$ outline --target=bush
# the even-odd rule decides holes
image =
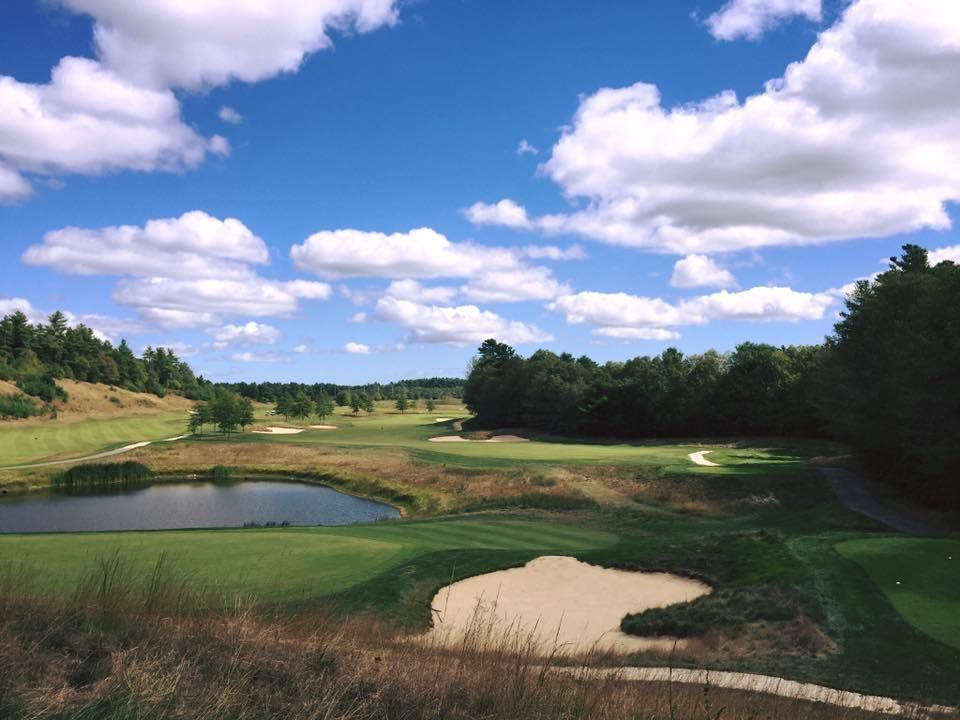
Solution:
[[[229,466],[217,465],[208,469],[206,473],[206,477],[212,480],[229,480],[233,474],[235,468]]]
[[[17,387],[27,394],[39,398],[45,402],[50,403],[57,399],[65,401],[68,399],[67,393],[55,383],[52,375],[48,373],[42,374],[31,374],[23,376],[17,383]]]
[[[34,402],[28,398],[23,396],[10,394],[0,396],[0,418],[6,419],[13,418],[25,418],[35,416],[40,412]]]
[[[53,484],[58,487],[75,487],[84,485],[117,484],[141,485],[152,478],[152,471],[144,465],[135,461],[127,461],[119,463],[89,464],[79,465],[70,468],[54,478]]]
[[[470,503],[465,510],[469,512],[498,509],[535,509],[560,512],[564,511],[591,510],[597,509],[598,505],[593,499],[580,495],[529,493],[511,497],[489,498],[480,498]]]

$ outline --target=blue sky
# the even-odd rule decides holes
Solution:
[[[732,348],[745,339],[782,344],[819,342],[830,330],[848,283],[879,271],[904,242],[922,243],[943,259],[960,259],[954,206],[960,194],[960,133],[948,119],[960,108],[960,11],[931,0],[926,12],[908,12],[902,0],[722,0],[632,2],[444,0],[248,0],[244,10],[213,0],[196,14],[187,0],[143,0],[134,11],[122,0],[15,1],[0,12],[0,310],[23,308],[36,318],[60,307],[115,341],[172,346],[208,378],[353,382],[463,373],[479,340],[494,334],[529,353],[538,346],[607,360],[657,353],[671,344],[687,352]]]

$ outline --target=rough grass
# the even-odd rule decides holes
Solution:
[[[237,600],[217,612],[200,612],[192,586],[175,582],[163,560],[141,581],[134,581],[121,563],[107,563],[85,578],[69,598],[36,600],[14,581],[0,587],[0,716],[14,720],[43,717],[64,720],[99,720],[127,718],[219,720],[269,720],[466,720],[470,719],[607,720],[716,720],[721,717],[790,720],[869,720],[864,712],[758,694],[665,683],[624,683],[615,678],[584,680],[556,671],[552,660],[535,656],[523,641],[470,639],[452,653],[426,643],[394,642],[390,630],[368,616],[346,623],[318,608],[291,616],[259,613]]]
[[[844,557],[860,565],[902,616],[920,631],[955,648],[960,648],[960,539],[933,539],[892,537],[886,538],[847,541],[837,545],[837,551]]]

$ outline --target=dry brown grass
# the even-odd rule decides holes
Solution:
[[[257,614],[239,602],[222,612],[201,614],[188,611],[171,596],[161,603],[136,593],[111,594],[123,589],[108,581],[112,593],[99,592],[96,577],[92,581],[67,604],[33,600],[6,589],[0,594],[0,714],[12,720],[51,717],[74,720],[136,718],[217,720],[285,718],[291,720],[447,720],[528,718],[532,720],[700,720],[772,718],[779,720],[865,720],[881,717],[854,710],[748,692],[660,682],[623,682],[614,676],[583,680],[554,670],[553,662],[530,652],[523,641],[467,642],[450,652],[429,644],[390,640],[391,631],[366,617],[343,620],[319,610],[289,616]]]

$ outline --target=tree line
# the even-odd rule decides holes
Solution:
[[[430,399],[437,400],[447,398],[458,399],[462,397],[464,380],[460,378],[433,377],[429,378],[408,379],[385,383],[371,383],[359,385],[340,385],[332,383],[266,382],[251,382],[217,383],[217,387],[228,389],[257,402],[268,403],[276,403],[284,398],[293,398],[302,392],[308,399],[315,403],[324,395],[345,400],[337,403],[342,406],[350,406],[349,397],[354,394],[365,394],[374,402],[386,400],[395,401],[402,392],[410,399]]]
[[[491,339],[480,345],[464,387],[464,400],[480,427],[527,427],[557,434],[633,438],[754,435],[830,437],[850,442],[880,477],[924,501],[960,504],[960,315],[960,266],[947,261],[931,267],[925,249],[908,244],[885,272],[870,281],[858,281],[832,334],[821,346],[777,346],[745,342],[730,353],[707,352],[688,356],[673,347],[656,356],[599,364],[588,358],[540,350],[524,359],[509,346]]]

